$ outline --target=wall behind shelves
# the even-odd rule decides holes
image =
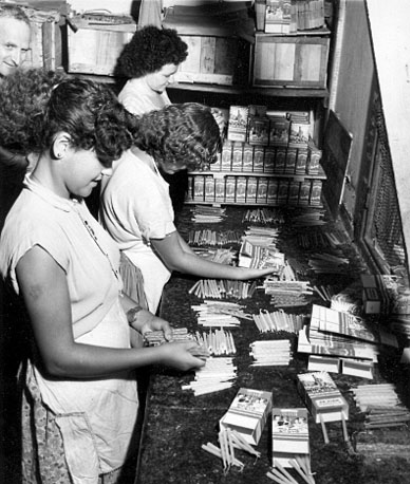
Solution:
[[[345,9],[344,27],[342,31],[337,30],[337,35],[341,40],[340,63],[337,81],[337,89],[331,101],[336,114],[343,127],[353,136],[349,163],[346,169],[347,187],[344,192],[342,203],[353,222],[356,199],[356,192],[359,182],[360,168],[365,139],[364,138],[367,121],[369,102],[374,73],[374,64],[366,11],[366,0],[339,0],[339,5],[344,1]]]

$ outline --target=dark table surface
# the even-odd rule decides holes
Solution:
[[[243,451],[237,451],[237,456],[245,465],[243,472],[234,466],[225,474],[220,459],[204,451],[201,447],[209,442],[218,446],[218,424],[238,391],[242,387],[272,392],[273,406],[283,408],[305,407],[296,387],[297,374],[307,370],[307,355],[297,353],[297,335],[290,333],[268,333],[260,334],[253,321],[242,320],[240,327],[231,329],[237,349],[235,360],[237,375],[232,388],[199,396],[181,388],[194,379],[194,372],[180,373],[153,367],[147,393],[147,402],[137,474],[135,484],[175,483],[180,484],[232,484],[273,482],[266,475],[271,465],[271,443],[269,419],[256,449],[262,454],[258,460]],[[325,445],[320,425],[309,416],[309,432],[311,451],[311,465],[317,484],[381,483],[386,484],[410,482],[409,441],[408,427],[383,431],[378,443],[365,452],[358,451],[357,443],[369,436],[360,430],[363,417],[354,403],[351,389],[361,384],[394,381],[406,391],[407,374],[399,364],[397,354],[381,356],[373,381],[334,373],[332,377],[349,403],[350,411],[348,426],[350,441],[345,443],[340,423],[327,424],[330,443]],[[188,293],[196,279],[174,274],[165,290],[160,314],[176,327],[185,327],[192,331],[198,330],[197,317],[191,306],[202,301]],[[293,356],[288,367],[250,367],[249,344],[256,340],[284,338],[291,340]],[[351,261],[348,270],[332,276],[313,275],[314,283],[336,283],[340,286],[350,285],[359,275],[364,266],[350,243],[343,249]],[[281,227],[281,250],[300,259],[306,258],[308,250],[299,248],[295,242],[298,231],[318,230],[308,227],[293,228],[289,224]],[[229,207],[227,219],[223,223],[207,226],[212,230],[238,229],[248,225],[242,223],[243,208]],[[257,290],[252,299],[237,301],[245,305],[248,312],[254,314],[260,309],[275,310],[262,290]],[[204,226],[191,223],[189,209],[185,208],[178,220],[178,228],[185,238],[189,229],[198,229]],[[301,478],[291,471],[296,482],[302,482]],[[321,303],[318,298],[313,297],[312,302]],[[309,312],[309,306],[298,311]],[[390,438],[390,445],[385,444]]]

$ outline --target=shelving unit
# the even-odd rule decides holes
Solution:
[[[211,28],[205,28],[206,21],[199,18],[192,19],[193,9],[186,8],[187,15],[184,19],[182,8],[169,15],[165,27],[176,29],[189,46],[187,62],[180,65],[176,81],[167,88],[172,102],[193,101],[228,110],[231,105],[265,105],[268,111],[309,111],[314,122],[312,129],[313,144],[320,147],[322,114],[327,104],[329,93],[327,87],[327,67],[329,56],[331,32],[327,27],[314,30],[283,35],[260,32],[242,36],[244,30],[240,28],[228,30],[223,22],[216,22]],[[250,146],[244,141],[237,162],[235,154],[231,154],[231,161],[226,162],[224,151],[216,164],[206,171],[188,172],[188,193],[186,204],[262,205],[270,206],[285,205],[308,207],[321,207],[321,190],[326,177],[318,162],[314,170],[308,171],[307,164],[310,154],[306,146],[294,148],[273,145],[263,146]],[[233,52],[225,47],[217,53],[215,46],[228,41],[230,36],[237,39],[238,45]],[[238,73],[232,58],[236,56],[239,49],[244,57],[242,64],[247,73]],[[301,168],[296,166],[299,153],[306,158]],[[224,75],[224,83],[217,83],[211,78]],[[291,168],[285,166],[287,157],[293,159]],[[248,39],[248,48],[243,47],[243,39]],[[221,51],[226,58],[226,63],[221,62]],[[276,161],[280,156],[282,160],[281,167]]]
[[[180,82],[169,85],[167,89],[187,92],[204,92],[223,95],[238,96],[260,96],[272,98],[278,97],[289,98],[316,98],[325,99],[328,97],[329,93],[326,88],[320,89],[314,89],[287,87],[265,88],[245,86],[223,86],[214,84],[196,83],[182,83]]]
[[[163,23],[163,27],[175,29],[188,46],[188,59],[180,65],[174,81],[167,89],[172,102],[200,102],[210,106],[228,110],[231,105],[265,105],[268,111],[309,111],[312,122],[311,137],[314,145],[320,148],[322,114],[328,101],[327,72],[331,35],[327,28],[281,35],[256,31],[253,21],[245,15],[246,9],[234,10],[227,6],[218,6],[224,14],[220,19],[215,11],[201,10],[202,15],[193,7],[179,7],[169,11]],[[326,178],[317,161],[314,169],[308,169],[311,153],[307,146],[250,146],[245,141],[238,151],[232,147],[231,161],[227,163],[223,152],[219,161],[207,171],[189,173],[189,191],[186,203],[215,204],[321,206],[322,185]],[[78,76],[97,78],[102,82],[115,83],[114,66],[117,54],[135,30],[135,25],[124,22],[118,25],[96,25],[95,19],[73,19],[77,31],[67,26],[68,46],[68,72]],[[91,37],[86,43],[93,47],[85,51],[81,47],[83,38]],[[110,56],[105,55],[106,38],[111,43]],[[305,163],[297,166],[302,157]]]

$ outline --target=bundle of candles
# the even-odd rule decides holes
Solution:
[[[249,354],[252,356],[255,361],[251,365],[252,367],[269,366],[288,366],[291,358],[291,348],[290,341],[286,339],[280,340],[254,341],[250,346],[251,350]]]
[[[212,248],[194,248],[193,250],[196,254],[204,259],[214,262],[220,263],[228,265],[233,265],[237,258],[237,251],[230,248],[216,248],[218,249]]]
[[[278,276],[282,273],[285,262],[284,254],[272,246],[267,247],[259,245],[255,245],[246,240],[244,240],[239,251],[239,259],[238,264],[240,267],[257,268],[272,268],[272,273]]]
[[[308,263],[310,268],[316,273],[325,274],[339,274],[347,269],[350,263],[349,258],[340,257],[335,255],[322,253],[320,254],[315,254],[311,256]]]
[[[251,244],[256,245],[262,247],[268,247],[276,250],[276,244],[278,239],[279,233],[279,229],[275,228],[261,227],[252,226],[247,229],[241,239],[242,241],[246,241]]]
[[[324,220],[325,212],[324,210],[312,209],[311,211],[307,210],[302,213],[298,215],[293,216],[289,221],[292,226],[306,226],[323,225],[327,222]]]
[[[302,248],[307,249],[322,248],[320,249],[329,248],[336,248],[339,246],[350,242],[348,236],[341,231],[334,227],[329,228],[317,228],[310,231],[306,231],[298,233],[297,237],[298,243]]]
[[[225,280],[203,279],[198,281],[189,289],[189,294],[193,294],[197,297],[201,299],[209,298],[220,299],[228,298],[241,299],[251,298],[253,295],[257,287],[255,280],[252,283],[248,282],[232,280]]]
[[[256,325],[261,333],[277,331],[285,331],[297,334],[302,328],[305,320],[307,316],[299,314],[289,314],[282,310],[269,313],[267,310],[260,310],[259,315],[253,315],[253,318]]]
[[[285,308],[301,306],[306,306],[310,301],[304,296],[314,294],[308,282],[300,281],[297,278],[292,266],[285,260],[278,278],[266,278],[263,285],[265,289],[265,294],[271,295],[271,304],[277,307]]]
[[[191,220],[198,223],[218,223],[222,221],[226,216],[226,209],[220,207],[202,206],[195,206],[195,207],[191,209],[192,216]]]
[[[288,261],[284,260],[283,268],[280,275],[280,280],[287,281],[296,281],[297,279],[295,272],[293,268]]]
[[[152,331],[144,335],[145,341],[148,346],[156,346],[170,342],[177,341],[193,341],[197,343],[197,347],[188,350],[192,355],[204,360],[210,356],[207,346],[203,345],[203,339],[198,340],[196,336],[188,332],[186,328],[173,328],[172,333],[172,339],[168,341],[165,338],[163,331]]]
[[[300,232],[297,235],[297,239],[299,246],[305,249],[310,249],[314,248],[315,249],[333,247],[333,246],[330,240],[326,235],[324,231],[316,229],[315,230]]]
[[[229,244],[236,244],[240,241],[242,233],[236,230],[228,230],[223,232],[206,229],[200,230],[190,230],[188,236],[188,243],[191,245],[195,245],[199,246],[204,245],[217,246],[221,246]]]
[[[327,302],[331,301],[334,296],[335,296],[336,292],[333,286],[329,285],[317,285],[319,286],[314,285],[313,288],[318,295],[325,301]]]
[[[273,295],[271,298],[270,303],[274,306],[278,308],[290,308],[304,306],[311,302],[303,296],[297,295],[298,296],[292,295],[289,296],[285,295]]]
[[[205,445],[202,445],[202,449],[214,455],[222,460],[222,462],[225,474],[229,471],[232,466],[238,466],[242,471],[245,466],[246,465],[235,457],[235,449],[239,449],[247,452],[257,458],[260,458],[260,452],[256,451],[243,437],[240,433],[232,429],[227,428],[219,430],[218,439],[220,448],[209,442]]]
[[[291,257],[287,257],[287,263],[292,269],[293,273],[302,276],[306,276],[309,270],[309,266],[305,263],[296,259]]]
[[[237,367],[233,365],[233,357],[209,357],[205,366],[197,370],[196,369],[194,380],[187,384],[182,386],[182,390],[192,390],[196,396],[224,390],[230,388],[234,385],[234,381],[237,375]]]
[[[225,355],[232,355],[236,354],[236,348],[233,337],[232,333],[229,331],[225,331],[222,329],[217,329],[215,330],[211,330],[207,333],[202,333],[196,332],[196,338],[198,342],[201,346],[207,350],[210,355],[218,356]]]
[[[292,467],[303,480],[308,484],[315,484],[315,480],[310,467],[310,460],[308,456],[299,455],[294,459],[290,459],[290,463]],[[278,463],[274,468],[271,468],[267,475],[271,480],[279,484],[298,484],[298,482],[283,466]]]
[[[156,346],[167,342],[164,335],[164,331],[150,331],[152,332],[145,333],[144,337],[147,345],[150,346]],[[196,341],[196,336],[188,332],[187,328],[172,328],[172,341]]]
[[[205,326],[216,326],[221,327],[228,326],[232,326],[236,327],[240,325],[240,320],[237,318],[252,320],[252,316],[243,312],[243,306],[237,303],[205,300],[203,304],[190,306],[198,313],[198,324]]]
[[[264,224],[268,223],[272,223],[283,224],[285,220],[284,221],[284,217],[283,210],[279,208],[268,209],[267,208],[263,208],[259,209],[249,209],[245,212],[241,222],[255,222]]]
[[[264,281],[263,286],[265,290],[265,294],[273,296],[292,296],[313,295],[314,292],[308,281],[288,280],[279,280],[271,278],[266,278]]]
[[[359,407],[361,411],[367,413],[364,423],[364,429],[372,429],[386,427],[392,427],[406,425],[410,420],[410,413],[402,403],[392,384],[386,383],[381,384],[367,385],[361,385],[355,389],[352,389],[356,403]]]

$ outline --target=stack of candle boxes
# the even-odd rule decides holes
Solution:
[[[308,111],[297,112],[267,111],[266,106],[254,105],[245,106],[231,105],[225,116],[227,123],[227,132],[221,153],[216,162],[204,171],[189,173],[188,202],[243,204],[256,204],[310,206],[320,206],[323,181],[326,177],[320,165],[322,152],[315,144],[313,140],[314,125],[313,114]]]
[[[231,404],[226,414],[221,418],[220,423],[221,428],[228,428],[235,430],[243,436],[246,441],[252,445],[258,444],[272,407],[272,396],[271,392],[257,390],[245,388],[241,388],[238,392]]]

